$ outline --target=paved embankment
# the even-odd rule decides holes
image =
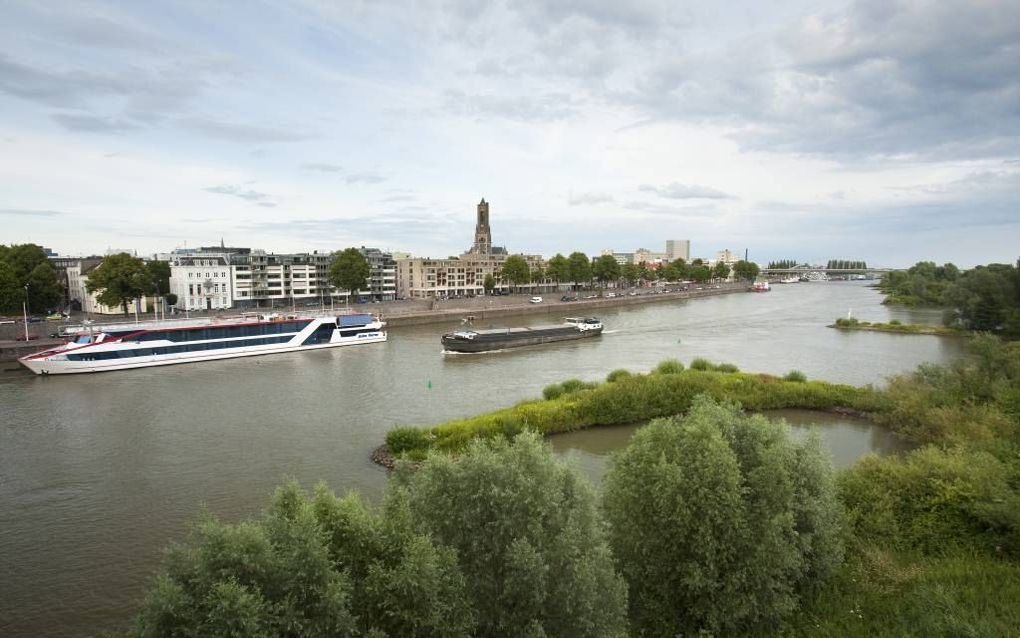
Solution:
[[[455,302],[439,302],[433,308],[406,312],[383,313],[383,318],[389,328],[455,321],[469,315],[481,320],[490,318],[542,314],[554,314],[558,316],[587,315],[599,308],[624,306],[712,296],[748,291],[745,284],[729,284],[714,288],[671,293],[647,294],[609,298],[584,299],[570,302],[548,300],[539,304],[531,304],[521,297],[521,303],[488,306],[487,298],[475,298],[473,304],[441,305]]]
[[[47,349],[64,343],[64,341],[59,339],[40,339],[27,342],[21,341],[0,341],[0,370],[16,369],[18,365],[15,361],[20,357]]]
[[[390,328],[456,321],[470,315],[479,320],[502,317],[530,315],[554,315],[558,318],[575,315],[589,315],[599,308],[616,307],[712,296],[747,291],[746,284],[723,284],[718,286],[679,292],[653,294],[648,291],[635,296],[605,297],[567,302],[560,301],[561,292],[545,293],[545,301],[538,304],[529,303],[529,294],[519,295],[447,300],[410,300],[352,306],[357,310],[363,310],[380,315]],[[0,326],[9,330],[0,333],[0,362],[11,362],[22,356],[58,345],[63,341],[44,337],[57,330],[58,324],[50,323],[29,324],[30,333],[42,337],[28,342],[1,339],[21,334],[24,326]],[[73,318],[65,323],[75,323],[81,319]],[[111,320],[123,320],[122,316],[114,316]],[[204,316],[193,312],[191,316]],[[278,308],[284,312],[288,308]],[[143,317],[146,321],[152,317]]]

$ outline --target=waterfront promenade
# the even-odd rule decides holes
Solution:
[[[590,291],[575,293],[556,292],[543,296],[543,302],[538,304],[530,303],[531,293],[510,295],[438,300],[414,299],[354,305],[350,309],[378,314],[391,328],[396,327],[450,322],[470,315],[480,320],[493,318],[543,314],[554,315],[557,320],[565,316],[594,314],[597,309],[713,296],[747,291],[747,285],[743,282],[691,286],[687,291],[655,292],[650,288],[635,290],[633,295],[611,291],[620,295],[615,297],[601,296],[593,298],[583,298],[598,293]],[[15,340],[25,331],[22,324],[0,326],[0,360],[2,369],[16,368],[16,358],[62,344],[62,340],[49,338],[62,326],[79,324],[84,317],[76,314],[63,322],[42,322],[29,324],[29,334],[39,338],[28,342]],[[207,313],[189,313],[193,317],[207,316],[224,317],[238,314],[240,310]],[[113,323],[126,320],[122,315],[108,315],[99,320]],[[297,306],[296,311],[319,311],[320,306]],[[563,295],[576,295],[580,297],[577,301],[560,301]],[[290,306],[271,309],[276,312],[291,312]],[[152,320],[152,314],[138,315],[141,320]],[[184,314],[176,314],[172,318],[183,318]]]

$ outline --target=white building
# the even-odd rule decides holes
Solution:
[[[691,261],[690,240],[667,240],[665,256],[667,260],[671,262],[677,259],[682,259],[688,263]]]
[[[123,314],[124,310],[122,306],[110,307],[99,302],[97,293],[89,293],[87,288],[89,273],[99,266],[101,261],[94,259],[84,259],[66,268],[68,291],[68,300],[70,304],[79,303],[82,311],[88,315],[98,314],[107,315]],[[149,311],[148,299],[143,297],[128,306],[128,313],[135,312],[144,313]]]
[[[231,308],[233,304],[232,270],[227,255],[205,254],[174,256],[171,261],[170,292],[177,296],[176,308],[190,311],[201,310],[222,310]]]

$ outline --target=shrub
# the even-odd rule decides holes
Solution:
[[[739,368],[736,365],[728,363],[722,363],[718,364],[714,367],[715,371],[726,373],[734,373],[739,372]]]
[[[420,428],[410,427],[397,427],[386,433],[386,443],[392,454],[399,455],[411,450],[427,447],[429,435],[427,431]]]
[[[684,366],[682,362],[676,359],[668,359],[659,363],[653,371],[658,374],[676,374],[684,371]]]
[[[806,375],[802,372],[798,370],[792,370],[782,377],[785,381],[801,383],[806,381],[807,379]]]
[[[889,325],[895,326],[899,326],[902,325],[901,321],[895,319],[888,321]]]
[[[839,485],[841,500],[845,503],[851,527],[861,544],[907,550],[918,550],[927,554],[943,555],[959,549],[975,550],[994,555],[998,550],[1020,555],[1020,495],[1011,485],[1016,471],[990,453],[962,448],[943,449],[927,446],[901,457],[867,457],[841,475]]]
[[[626,588],[616,573],[592,487],[573,470],[555,458],[548,446],[536,434],[526,433],[513,440],[474,440],[458,458],[435,454],[416,472],[400,476],[413,518],[436,541],[455,550],[479,621],[477,636],[621,636],[626,616]]]
[[[614,382],[618,380],[632,376],[631,372],[625,369],[617,369],[610,372],[607,376],[606,381],[610,383]]]
[[[842,559],[841,514],[835,495],[831,465],[822,453],[817,437],[802,445],[791,443],[784,426],[759,416],[746,418],[735,406],[720,405],[703,396],[696,399],[686,419],[658,419],[636,433],[630,445],[620,453],[604,482],[604,507],[609,522],[612,547],[628,585],[632,628],[637,635],[692,635],[701,632],[726,635],[758,628],[771,627],[798,607],[801,595],[825,582]]]
[[[706,359],[698,357],[692,360],[689,367],[693,370],[704,371],[709,371],[713,369],[713,365]]]
[[[438,547],[411,527],[406,505],[394,499],[384,516],[369,512],[355,496],[338,499],[320,486],[312,502],[295,483],[289,483],[277,489],[270,508],[262,519],[230,525],[207,519],[194,530],[187,543],[171,549],[137,619],[133,636],[325,636],[373,634],[420,636],[470,636],[475,618],[466,598],[465,583],[451,550]]]

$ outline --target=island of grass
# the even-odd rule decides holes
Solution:
[[[920,324],[904,324],[897,320],[892,320],[888,323],[863,321],[852,318],[839,318],[827,327],[843,330],[851,330],[881,332],[903,334],[945,336],[973,336],[974,332],[957,327],[949,326],[939,326]]]
[[[647,375],[621,370],[610,372],[605,383],[586,382],[574,379],[545,387],[542,400],[524,401],[512,407],[463,419],[456,419],[430,427],[398,427],[387,433],[385,449],[376,452],[374,459],[387,465],[398,459],[417,461],[424,459],[430,451],[458,452],[475,438],[510,437],[524,430],[532,430],[546,435],[592,427],[632,423],[685,413],[699,394],[723,401],[736,402],[752,411],[787,408],[796,408],[843,412],[862,416],[886,411],[888,406],[882,394],[871,388],[808,380],[797,370],[782,377],[741,372],[732,364],[715,364],[696,358],[687,370],[678,360],[666,360]]]

